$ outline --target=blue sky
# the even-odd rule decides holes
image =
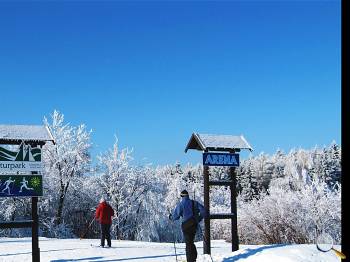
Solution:
[[[49,116],[55,108],[64,114],[66,121],[74,125],[85,123],[92,131],[93,155],[104,151],[113,145],[115,133],[119,139],[120,146],[134,149],[134,157],[137,162],[158,165],[201,161],[200,152],[183,153],[192,132],[220,134],[244,135],[254,149],[253,156],[263,152],[272,154],[279,148],[287,152],[291,149],[328,145],[334,140],[341,144],[341,68],[340,1],[282,1],[144,1],[130,2],[122,1],[26,2],[0,1],[0,93],[2,108],[0,124],[41,124],[44,116]],[[249,154],[242,153],[243,158]]]

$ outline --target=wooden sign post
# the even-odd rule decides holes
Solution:
[[[186,153],[188,149],[203,150],[203,165],[204,187],[204,206],[210,215],[204,219],[204,241],[203,245],[204,249],[204,254],[211,254],[210,235],[210,219],[231,219],[231,227],[232,251],[237,251],[239,248],[239,241],[237,223],[237,206],[236,199],[237,195],[236,188],[237,182],[235,169],[239,164],[239,154],[236,153],[243,149],[253,150],[243,136],[219,135],[213,135],[193,133],[185,150]],[[211,186],[230,186],[231,202],[231,213],[221,214],[210,214],[210,202],[209,187]],[[210,180],[209,166],[226,166],[230,168],[230,180],[218,181]]]
[[[48,128],[44,126],[6,125],[0,125],[0,170],[6,174],[0,176],[1,185],[0,188],[0,197],[31,197],[32,203],[31,220],[21,221],[0,221],[0,228],[26,228],[31,227],[32,231],[32,262],[40,262],[40,253],[38,233],[39,228],[38,207],[38,197],[43,196],[43,190],[42,175],[38,173],[42,171],[41,155],[42,151],[42,146],[48,141],[55,142]],[[8,145],[18,145],[18,149],[9,148]]]

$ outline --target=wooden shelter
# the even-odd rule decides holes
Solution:
[[[236,183],[236,174],[235,167],[231,166],[230,169],[230,180],[220,181],[209,180],[209,165],[203,165],[204,185],[204,206],[207,210],[209,214],[209,217],[204,219],[204,254],[211,254],[210,237],[210,219],[231,219],[232,250],[235,251],[239,249],[239,244],[237,222]],[[204,153],[212,151],[219,152],[227,152],[233,154],[241,151],[241,149],[253,150],[252,148],[243,136],[203,134],[193,133],[186,147],[185,152],[191,149],[202,151]],[[231,193],[231,213],[222,214],[214,214],[210,213],[209,186],[229,186]]]

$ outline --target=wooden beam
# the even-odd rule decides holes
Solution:
[[[220,181],[209,181],[209,185],[216,186],[230,186],[232,185],[232,181],[228,180],[224,180]]]
[[[208,213],[209,215],[210,213],[209,194],[209,167],[207,166],[203,166],[204,184],[204,206]],[[204,254],[211,254],[210,239],[210,221],[209,217],[204,219],[204,246]]]
[[[33,223],[33,220],[29,220],[27,221],[18,221],[4,222],[0,222],[0,228],[4,229],[9,228],[23,228],[32,227]]]
[[[236,152],[240,152],[240,149],[232,148],[215,147],[207,147],[207,150],[210,151],[215,151],[226,152],[230,152],[232,151]]]
[[[39,221],[37,209],[38,197],[32,197],[32,218],[33,222],[32,231],[32,262],[40,262],[40,257],[39,240],[38,233],[39,225]]]
[[[46,142],[44,141],[27,140],[22,140],[12,139],[0,139],[0,145],[19,145],[24,141],[25,144],[30,144],[32,146],[40,145],[42,146],[46,144]]]
[[[235,215],[236,214],[228,213],[223,214],[225,213],[221,214],[210,214],[209,218],[212,219],[232,219]]]
[[[232,247],[232,252],[237,251],[239,248],[238,228],[237,223],[237,208],[236,195],[237,197],[236,186],[237,183],[236,178],[236,171],[235,167],[230,167],[230,174],[232,182],[230,189],[231,189],[231,213],[235,214],[234,215],[231,219],[231,223]]]

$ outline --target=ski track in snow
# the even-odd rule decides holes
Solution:
[[[58,239],[40,238],[39,243],[41,262],[66,262],[70,261],[93,262],[115,262],[122,261],[126,262],[133,261],[153,261],[176,262],[174,243],[162,243],[112,240],[112,248],[101,248],[91,247],[91,244],[98,245],[99,239]],[[333,251],[325,253],[318,251],[314,245],[240,245],[240,250],[231,253],[231,244],[221,240],[211,240],[211,248],[213,262],[231,262],[235,261],[244,262],[324,262],[341,261],[336,256]],[[0,262],[31,262],[31,238],[0,238]],[[212,261],[209,255],[203,255],[203,242],[196,242],[198,254],[197,262],[210,262]],[[185,247],[184,243],[176,243],[177,262],[186,261],[185,254]],[[340,246],[335,247],[340,251]]]

